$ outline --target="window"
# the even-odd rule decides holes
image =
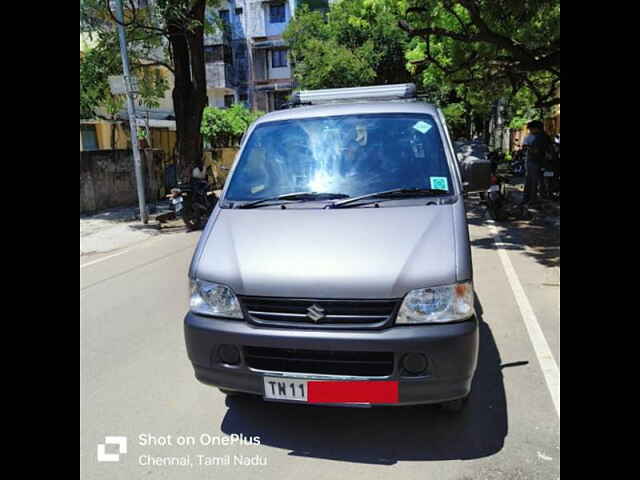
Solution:
[[[288,102],[288,99],[291,93],[290,91],[282,91],[280,92],[278,91],[273,93],[274,103],[274,109],[277,110],[281,109],[284,104]]]
[[[287,50],[283,49],[279,50],[272,50],[272,68],[278,68],[287,67]]]
[[[205,46],[204,49],[205,62],[210,63],[222,60],[222,45],[216,45],[214,46]]]
[[[451,193],[453,182],[438,125],[433,116],[417,113],[398,113],[394,114],[359,114],[274,121],[259,124],[248,138],[229,183],[226,199],[232,201],[246,201],[300,191],[335,192],[356,196],[400,188],[431,188],[435,181]],[[275,103],[286,99],[286,92],[274,96]],[[257,163],[262,167],[259,171],[253,167]],[[263,185],[262,189],[252,189],[257,185]],[[406,201],[417,201],[407,197]],[[418,199],[424,205],[425,199]]]
[[[275,4],[270,6],[270,23],[285,23],[286,19],[285,14],[285,4]]]
[[[225,25],[229,25],[230,23],[230,14],[229,10],[220,10],[219,13],[219,15],[222,21]]]
[[[99,150],[97,138],[96,129],[95,125],[81,125],[80,128],[82,140],[83,151]]]
[[[230,46],[222,45],[210,45],[204,47],[204,51],[205,63],[222,62],[227,63],[233,65],[233,58]]]
[[[236,16],[241,16],[243,13],[243,9],[241,8],[236,8],[235,11]]]

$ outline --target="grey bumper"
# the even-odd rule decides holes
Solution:
[[[394,373],[385,377],[375,377],[376,380],[398,380],[399,395],[399,405],[434,403],[463,397],[469,394],[477,362],[479,337],[477,319],[442,325],[397,326],[381,330],[367,330],[355,331],[257,327],[242,321],[216,319],[188,313],[183,321],[187,351],[194,368],[196,377],[201,382],[222,388],[259,395],[264,395],[263,375],[327,379],[327,375],[299,374],[289,374],[285,372],[265,372],[252,369],[245,362],[243,347],[248,346],[311,350],[323,350],[373,352],[394,352]],[[403,354],[421,352],[428,358],[429,369],[425,375],[416,377],[406,376],[400,365]],[[237,366],[223,365],[216,359],[219,345],[236,345],[240,348],[241,360]]]

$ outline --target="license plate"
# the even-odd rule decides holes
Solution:
[[[544,177],[552,177],[554,176],[554,172],[550,171],[545,171],[544,173]]]
[[[264,395],[265,399],[312,403],[375,404],[389,404],[398,403],[398,381],[357,381],[305,380],[277,377],[263,377],[264,383]]]
[[[287,379],[274,377],[264,377],[265,398],[269,399],[288,400],[304,402],[308,402],[308,381],[306,380]]]

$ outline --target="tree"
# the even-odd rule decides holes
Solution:
[[[207,103],[204,52],[204,34],[219,26],[205,20],[205,7],[217,5],[218,0],[151,0],[146,8],[138,8],[138,0],[127,0],[125,4],[126,12],[122,23],[125,27],[133,71],[152,68],[163,67],[173,74],[174,82],[172,97],[176,120],[176,152],[183,171],[187,176],[194,166],[200,164],[202,159],[202,137],[200,131],[203,110]],[[81,4],[81,29],[90,30],[96,34],[101,45],[112,54],[118,51],[115,25],[117,21],[109,0],[83,0]],[[147,75],[150,86],[158,78]]]
[[[125,100],[124,95],[112,95],[108,80],[109,76],[122,74],[122,65],[120,57],[107,42],[102,41],[82,53],[80,57],[80,119],[103,118],[109,120],[115,120],[124,107]],[[158,70],[139,69],[136,74],[140,91],[138,97],[140,103],[148,108],[158,107],[160,99],[168,87],[168,83]],[[115,135],[116,131],[115,122],[111,128],[111,146],[117,145]]]
[[[289,45],[294,65],[294,76],[299,86],[306,89],[334,88],[410,82],[412,77],[406,68],[404,54],[409,42],[409,37],[398,25],[400,9],[396,3],[388,0],[378,3],[367,0],[351,0],[331,4],[328,12],[324,9],[311,10],[304,4],[300,6],[284,34]]]
[[[514,99],[522,89],[528,90],[531,94],[534,106],[539,109],[546,109],[561,102],[557,93],[560,80],[560,0],[532,0],[525,2],[518,0],[411,0],[403,3],[404,13],[399,26],[413,38],[407,56],[413,66],[423,72],[423,81],[435,81],[464,95],[468,90],[481,91],[486,103],[505,96]]]
[[[264,113],[259,111],[253,112],[242,104],[234,104],[230,108],[224,109],[213,107],[206,107],[204,110],[201,128],[201,132],[203,136],[212,147],[233,147],[238,145],[242,136],[251,124]]]

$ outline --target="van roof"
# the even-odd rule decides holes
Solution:
[[[256,124],[293,119],[360,114],[385,113],[416,113],[429,114],[437,117],[437,110],[434,105],[420,101],[376,101],[372,102],[351,102],[324,104],[320,105],[304,106],[276,111],[268,113],[258,119]]]

